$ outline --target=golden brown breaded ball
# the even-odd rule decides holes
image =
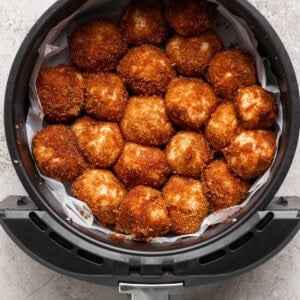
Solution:
[[[206,75],[207,79],[212,85],[216,93],[219,95],[229,99],[235,99],[238,89],[256,84],[256,76],[257,78],[255,62],[252,57],[246,53],[239,49],[231,49],[222,51],[216,54],[209,64],[208,71]]]
[[[175,65],[178,72],[183,75],[190,76],[198,76],[204,73],[210,62],[216,53],[222,49],[222,42],[216,34],[212,33],[206,33],[198,36],[188,37],[184,37],[177,35],[173,37],[167,42],[166,47],[166,51],[167,55],[173,64]]]
[[[249,129],[268,129],[275,123],[277,115],[277,107],[276,102],[272,95],[267,92],[259,86],[250,86],[239,90],[237,96],[236,101],[237,111],[241,121],[244,128]]]
[[[163,145],[167,143],[175,132],[172,125],[169,120],[165,110],[164,102],[162,98],[158,96],[143,97],[133,97],[129,99],[122,119],[120,125],[125,140],[139,144],[152,145]]]
[[[123,82],[118,75],[110,73],[100,73],[94,74],[90,73],[85,75],[85,86],[86,90],[85,107],[86,112],[97,119],[114,122],[119,122],[123,114],[128,98],[128,94],[125,86]]]
[[[170,26],[179,34],[183,36],[190,36],[195,35],[209,31],[213,30],[215,26],[216,10],[214,4],[208,2],[203,0],[164,0],[164,10],[165,16]]]
[[[143,238],[161,236],[165,234],[170,230],[171,224],[166,205],[159,191],[145,186],[138,186],[129,191],[128,193],[121,202],[118,209],[116,226],[116,230],[128,234],[132,234],[136,235],[136,238]]]
[[[160,48],[150,45],[144,45],[130,49],[123,59],[120,62],[116,70],[127,85],[135,94],[142,95],[159,95],[165,93],[167,86],[171,79],[175,77],[176,74],[169,60],[165,54]]]
[[[216,150],[220,150],[230,144],[231,139],[236,135],[238,128],[239,124],[234,104],[230,102],[226,102],[219,105],[214,112],[211,117],[208,121],[206,126],[204,132],[205,137],[211,146]]]
[[[266,130],[249,130],[247,131],[243,131],[233,138],[229,146],[223,149],[222,151],[230,168],[239,176],[245,179],[253,179],[264,174],[265,172],[271,165],[276,152],[276,135],[274,132]]]
[[[127,188],[131,188],[135,186],[142,185],[151,186],[149,187],[157,188],[161,187],[166,181],[170,170],[164,153],[161,149],[153,147],[148,147],[132,143],[126,143],[121,154],[119,159],[114,167],[114,171],[118,178],[124,183]]]
[[[196,132],[190,131],[180,131],[173,137],[167,146],[165,151],[168,163],[173,173],[179,175],[196,178],[200,178],[202,171],[212,158],[212,153],[210,149],[208,144],[203,135]]]
[[[207,121],[217,104],[218,100],[211,87],[200,79],[179,77],[171,81],[168,87],[165,100],[166,110],[171,120],[176,124],[186,128],[200,129],[201,126]]]
[[[88,205],[91,210],[93,214],[100,223],[104,225],[114,225],[116,221],[116,211],[121,201],[126,194],[126,190],[113,174],[110,170],[94,169],[89,169],[79,176],[73,183],[71,189],[75,197],[84,202]]]
[[[245,198],[247,194],[248,190],[250,186],[247,182],[239,178],[233,173],[230,170],[224,160],[216,160],[209,164],[206,168],[203,173],[203,182],[205,186],[208,199],[210,203],[211,208],[215,211],[228,208],[237,205],[242,202]]]
[[[200,181],[189,178],[187,178],[176,176],[172,176],[163,189],[163,196],[166,202],[172,224],[172,231],[178,234],[188,234],[196,232],[204,219],[208,214],[209,205],[205,193],[205,189],[203,185]]]
[[[136,0],[132,0],[122,17],[120,23],[121,32],[125,37],[128,43],[133,45],[150,44],[158,45],[162,43],[166,40],[168,32],[168,28],[167,23],[163,15],[162,10],[162,5],[160,0],[148,0],[144,1]]]
[[[32,143],[32,151],[36,162],[42,174],[62,182],[71,181],[81,174],[88,166],[80,152],[73,133],[66,125],[50,125],[37,133],[34,137]]]
[[[52,122],[63,122],[68,121],[80,114],[84,104],[84,84],[82,75],[73,68],[64,64],[53,67],[42,67],[38,76],[36,85],[37,91],[46,120]]]
[[[92,164],[98,167],[109,167],[116,162],[122,150],[123,146],[123,139],[118,125],[114,123],[97,121],[91,118],[87,117],[83,117],[78,119],[77,119],[71,128],[75,135],[80,149],[83,154],[88,161]]]
[[[69,38],[69,50],[71,59],[75,67],[82,71],[93,72],[104,72],[112,70],[116,67],[119,61],[126,52],[127,50],[127,45],[117,26],[108,20],[102,19],[96,19],[84,23],[78,26]]]

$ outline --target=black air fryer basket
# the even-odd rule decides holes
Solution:
[[[253,31],[259,43],[260,54],[268,58],[273,72],[277,78],[281,93],[281,99],[283,110],[283,130],[276,159],[267,182],[254,195],[234,224],[220,224],[213,230],[209,230],[199,238],[188,239],[166,244],[148,244],[129,241],[119,241],[99,232],[91,231],[71,223],[63,214],[60,208],[40,176],[32,158],[28,145],[25,124],[29,104],[28,93],[29,80],[38,54],[38,49],[50,29],[77,9],[86,1],[72,0],[60,0],[55,3],[39,20],[31,30],[21,46],[14,61],[8,81],[5,102],[5,126],[7,142],[11,157],[18,175],[28,193],[29,197],[11,196],[0,203],[0,222],[10,237],[28,254],[46,266],[64,274],[95,283],[119,287],[121,292],[142,296],[151,292],[152,299],[162,299],[170,293],[180,292],[183,286],[195,286],[234,276],[258,266],[278,252],[290,241],[300,228],[300,199],[296,197],[284,197],[274,198],[288,171],[294,155],[297,143],[300,123],[299,97],[297,84],[293,68],[284,46],[270,25],[258,11],[245,0],[218,0],[234,14],[244,19]],[[111,0],[112,6],[117,5],[117,1]]]

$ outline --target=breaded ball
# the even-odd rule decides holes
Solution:
[[[50,125],[37,133],[34,137],[32,143],[32,151],[36,162],[42,174],[62,182],[71,181],[81,174],[88,166],[80,152],[77,145],[75,136],[67,126],[61,125]]]
[[[87,113],[96,118],[102,120],[114,122],[119,122],[123,114],[128,98],[128,94],[125,86],[123,82],[118,75],[110,73],[103,73],[93,74],[89,73],[91,74],[86,74],[85,79],[86,98],[85,99],[85,109]]]
[[[108,170],[92,169],[87,170],[74,181],[71,188],[73,195],[87,204],[91,210],[93,214],[100,223],[104,225],[114,225],[116,221],[116,211],[121,201],[124,197],[126,195],[126,191],[122,185],[112,173]]]
[[[142,238],[161,236],[165,234],[170,230],[171,224],[167,209],[164,201],[159,191],[145,186],[138,186],[129,191],[128,193],[121,202],[118,209],[116,226],[116,230],[128,234],[135,234],[137,239]]]
[[[126,52],[127,50],[127,45],[117,26],[108,20],[99,19],[89,21],[78,26],[69,38],[69,50],[71,59],[75,67],[82,71],[95,72],[103,72],[113,70],[117,65],[119,61]]]
[[[76,120],[76,121],[71,127],[71,128],[75,135],[80,149],[83,154],[88,161],[93,165],[100,167],[109,167],[116,162],[122,150],[123,146],[123,139],[118,125],[114,123],[104,122],[97,121],[91,118],[87,117],[83,117]]]
[[[174,136],[172,138],[170,142],[167,146],[165,151],[168,163],[173,173],[179,175],[196,178],[200,178],[202,171],[212,158],[212,153],[210,149],[208,144],[202,134],[197,133],[192,131],[180,131]]]
[[[210,203],[211,209],[215,211],[228,208],[237,205],[242,202],[245,198],[248,190],[250,186],[247,182],[239,178],[233,173],[232,173],[223,159],[219,160],[216,160],[208,165],[203,173],[203,182],[206,188],[207,197]]]
[[[42,67],[38,76],[36,85],[39,98],[46,120],[52,122],[63,122],[68,121],[80,114],[84,104],[84,87],[83,78],[81,74],[71,67],[63,64],[53,67]]]
[[[255,63],[251,56],[239,49],[231,49],[222,51],[216,54],[209,64],[208,71],[206,75],[207,79],[212,85],[216,93],[219,95],[229,99],[235,99],[238,89],[256,84],[256,78],[257,76]]]
[[[176,176],[172,176],[163,189],[163,196],[166,202],[172,224],[172,231],[178,234],[188,234],[196,232],[204,219],[208,214],[208,210],[209,206],[207,201],[203,184],[197,180]]]
[[[161,4],[160,0],[145,0],[147,1],[132,0],[122,17],[120,23],[121,32],[125,37],[128,43],[133,45],[150,44],[158,45],[162,43],[166,40],[168,32],[168,28],[167,23],[163,15],[162,10]]]
[[[166,113],[163,99],[157,96],[152,96],[150,97],[132,97],[128,102],[122,119],[120,125],[125,140],[128,141],[140,144],[151,145],[163,145],[167,143],[175,132],[171,123],[170,122]]]
[[[166,182],[170,169],[167,162],[164,152],[158,148],[142,146],[137,144],[131,143],[126,143],[121,154],[119,159],[114,167],[114,171],[120,180],[124,183],[126,187],[131,188],[135,186],[142,185],[150,186],[155,188],[159,188]]]
[[[216,106],[218,101],[211,87],[200,79],[180,77],[172,80],[168,87],[165,100],[166,110],[171,120],[176,124],[186,128],[200,129],[200,128],[208,119]]]
[[[130,49],[117,67],[117,71],[128,86],[135,94],[142,95],[159,95],[165,93],[167,86],[171,79],[175,77],[176,73],[173,69],[169,60],[165,54],[160,48],[150,45],[144,45]]]
[[[230,102],[226,102],[219,105],[214,112],[211,117],[208,121],[204,133],[205,137],[209,143],[214,149],[218,151],[227,146],[235,135],[236,135],[239,124],[234,104]]]
[[[250,86],[239,90],[237,96],[236,101],[237,111],[241,121],[244,128],[249,129],[268,129],[275,123],[277,115],[277,107],[276,102],[272,95],[267,92],[259,86]]]
[[[229,146],[223,149],[223,153],[229,166],[236,174],[245,179],[253,179],[260,176],[264,174],[267,169],[271,166],[276,150],[276,135],[274,132],[265,130],[250,130],[248,131],[243,131],[236,136],[231,142]]]
[[[215,6],[207,1],[201,0],[164,0],[164,8],[165,16],[170,26],[179,34],[183,36],[190,36],[195,35],[209,31],[213,30],[215,26],[216,12]]]
[[[175,65],[178,72],[183,75],[190,76],[199,76],[204,73],[210,62],[216,53],[220,51],[222,47],[222,43],[217,35],[212,33],[206,33],[198,36],[188,37],[184,37],[177,35],[170,39],[167,43],[166,47],[166,51],[167,55],[173,64]]]

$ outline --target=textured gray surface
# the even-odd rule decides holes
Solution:
[[[34,261],[20,250],[6,235],[0,227],[0,299],[41,299],[45,300],[52,299],[128,299],[124,296],[119,296],[116,289],[90,284],[65,277],[47,269]],[[300,299],[300,232],[294,239],[282,252],[260,267],[239,277],[215,284],[201,287],[186,289],[184,296],[179,297],[175,296],[171,299],[229,299],[233,300],[240,299]],[[0,0],[0,122],[0,200],[11,194],[26,194],[12,167],[6,147],[3,124],[3,104],[6,80],[15,54],[19,46],[29,29],[44,11],[55,1],[51,0],[38,1],[34,0]],[[282,39],[290,55],[299,78],[300,74],[300,4],[299,0],[284,1],[280,0],[250,0],[272,24]],[[300,149],[298,149],[291,169],[278,194],[283,195],[300,195]]]

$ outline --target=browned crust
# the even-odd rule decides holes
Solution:
[[[84,159],[80,153],[77,145],[75,137],[71,130],[67,126],[61,125],[50,125],[37,133],[33,138],[32,147],[33,155],[38,166],[42,174],[62,182],[66,182],[74,179],[82,173],[88,166]]]
[[[80,73],[71,67],[63,64],[53,67],[42,67],[38,76],[36,85],[39,98],[45,115],[45,119],[51,122],[65,122],[79,115],[83,107],[84,101],[84,92],[83,79]]]
[[[115,24],[108,20],[102,19],[96,19],[84,23],[78,26],[69,38],[69,50],[71,59],[75,67],[82,71],[97,72],[102,72],[109,71],[115,68],[121,58],[127,52],[127,45],[118,28]]]

